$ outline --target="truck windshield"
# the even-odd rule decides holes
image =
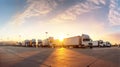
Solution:
[[[90,41],[90,39],[83,39],[83,41]]]

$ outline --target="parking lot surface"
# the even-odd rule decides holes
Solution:
[[[86,49],[78,48],[41,48],[27,47],[23,47],[7,46],[0,46],[0,67],[120,67],[120,48],[116,47],[106,48],[95,48],[91,49],[87,48]]]

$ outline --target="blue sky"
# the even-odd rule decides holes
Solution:
[[[4,27],[2,26],[5,25],[10,19],[11,21],[12,16],[13,16],[19,11],[23,10],[23,9],[26,4],[25,5],[25,0],[0,0],[0,9],[1,7],[0,11],[1,19],[0,20],[0,24],[1,26],[0,27]]]
[[[46,31],[50,33],[49,34],[48,36],[54,36],[55,38],[60,37],[60,35],[64,36],[65,37],[80,35],[83,33],[85,34],[89,34],[93,40],[104,39],[102,40],[110,41],[114,43],[116,42],[119,43],[120,35],[120,4],[119,0],[0,0],[0,17],[1,15],[0,22],[0,28],[1,32],[0,33],[1,39],[5,40],[9,37],[10,40],[14,40],[18,39],[19,41],[19,35],[21,35],[21,39],[28,39],[37,38],[44,39],[45,37],[45,33]],[[68,33],[69,35],[69,36],[67,35]]]

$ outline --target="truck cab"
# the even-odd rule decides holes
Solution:
[[[29,46],[30,46],[30,40],[25,40],[24,43],[26,47]]]
[[[39,47],[42,46],[42,40],[40,39],[38,39],[38,45]]]
[[[104,44],[104,47],[111,47],[111,43],[107,41],[102,43]]]
[[[88,46],[93,43],[92,42],[92,41],[90,37],[88,36],[90,35],[82,34],[82,45],[84,46]]]
[[[36,39],[32,39],[31,42],[31,46],[36,46]]]

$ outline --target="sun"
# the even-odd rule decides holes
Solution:
[[[64,40],[64,36],[62,34],[60,37],[59,35],[59,40],[62,41]]]

